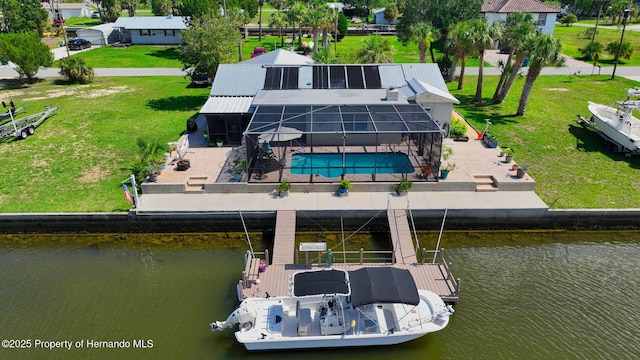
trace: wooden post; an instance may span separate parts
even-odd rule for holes
[[[267,249],[265,249],[265,260],[267,264],[270,264],[269,250]]]
[[[294,251],[295,251],[295,263],[298,264],[299,264],[299,252],[296,248]]]
[[[242,277],[243,289],[247,288],[248,287],[247,280],[247,276],[246,271],[242,271]]]
[[[359,251],[360,257],[360,265],[364,264],[363,263],[364,256],[364,252],[363,248],[360,248],[360,253]]]

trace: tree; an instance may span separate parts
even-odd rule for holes
[[[583,48],[578,49],[583,56],[583,60],[591,60],[593,59],[595,54],[600,53],[601,53],[604,48],[602,44],[598,42],[590,42],[588,45]],[[618,43],[616,41],[616,48]]]
[[[416,42],[418,45],[420,59],[420,63],[426,63],[426,53],[427,49],[431,49],[431,43],[438,39],[438,32],[430,23],[426,22],[422,22],[413,26],[411,30],[411,36],[405,39],[411,42]],[[432,51],[431,56],[432,62],[436,62]],[[403,45],[407,45],[404,42]]]
[[[120,5],[122,9],[127,10],[129,17],[135,17],[136,15],[136,11],[140,5],[140,1],[138,0],[120,0]]]
[[[176,3],[176,9],[178,14],[182,16],[188,17],[193,19],[198,18],[210,13],[217,13],[220,6],[217,2],[208,0],[181,0]]]
[[[379,35],[368,36],[364,41],[364,46],[357,51],[356,58],[356,63],[367,64],[374,63],[393,63],[393,59],[392,54],[395,52],[393,47],[387,38]]]
[[[479,55],[479,68],[476,92],[474,99],[474,102],[479,103],[482,101],[482,85],[483,79],[484,57],[485,50],[488,48],[492,48],[494,44],[494,40],[501,36],[501,25],[493,23],[489,24],[485,18],[477,19],[471,22],[472,41],[475,48]]]
[[[279,29],[279,33],[281,40],[281,47],[284,47],[284,41],[283,28],[286,26],[287,22],[287,17],[285,13],[280,12],[276,12],[271,14],[269,26],[272,27],[276,27]]]
[[[455,48],[454,59],[450,71],[450,77],[455,73],[455,65],[459,60],[461,64],[461,68],[458,83],[458,90],[462,89],[464,80],[464,75],[466,63],[466,56],[472,49],[473,42],[470,22],[464,21],[454,25],[449,34],[449,41],[454,44]]]
[[[49,48],[41,42],[39,35],[32,33],[11,33],[9,34],[0,34],[0,52],[6,56],[8,60],[18,65],[16,69],[21,78],[26,77],[29,82],[33,82],[39,68],[44,67],[50,67],[53,63],[53,56]]]
[[[536,32],[536,24],[533,20],[533,16],[529,13],[519,12],[509,14],[506,19],[503,34],[501,41],[502,44],[510,47],[508,58],[504,63],[502,72],[492,100],[495,103],[502,103],[506,97],[521,67],[525,57],[521,50],[522,45],[527,38]]]
[[[565,26],[570,26],[574,23],[578,21],[578,19],[576,15],[572,14],[569,14],[561,18],[561,23],[567,25]]]
[[[86,65],[85,60],[80,58],[74,57],[68,57],[60,60],[60,73],[67,81],[75,83],[76,82],[84,83],[93,82],[94,78],[94,72],[92,68]]]
[[[633,53],[633,48],[630,42],[626,41],[622,41],[622,46],[620,52],[620,57],[626,59],[630,59]],[[606,48],[606,52],[614,56],[614,62],[618,56],[618,51],[620,43],[618,41],[614,41],[609,43]]]
[[[41,34],[46,26],[48,15],[47,11],[42,6],[41,1],[37,0],[0,0],[0,25],[0,32],[14,33],[21,32],[31,32]]]
[[[112,22],[116,21],[120,14],[120,9],[121,11],[120,5],[118,0],[102,0],[100,3],[102,10],[100,13],[103,22]]]
[[[151,2],[152,12],[154,15],[159,16],[167,16],[172,9],[172,0],[152,0]]]
[[[313,53],[312,57],[315,63],[318,64],[337,64],[339,63],[331,49],[325,48],[321,49],[318,49],[317,51]]]
[[[563,61],[562,55],[562,46],[559,40],[547,34],[538,34],[527,39],[523,45],[524,51],[529,55],[529,69],[519,102],[518,109],[516,113],[517,116],[523,116],[525,112],[526,108],[531,92],[534,83],[544,66],[552,65],[557,66],[561,65]]]
[[[348,29],[348,21],[346,17],[343,12],[339,12],[338,15],[338,33],[337,40],[340,41],[346,36]]]
[[[383,13],[384,19],[390,24],[395,20],[397,19],[398,14],[398,10],[394,2],[389,2],[385,4],[385,9]]]
[[[191,23],[192,28],[183,32],[184,46],[179,49],[179,57],[183,64],[184,69],[192,68],[197,72],[206,73],[212,79],[215,75],[219,64],[233,62],[236,54],[236,49],[241,40],[241,36],[238,30],[241,24],[239,20],[233,17],[226,18],[216,13],[210,13],[199,18],[193,19]]]
[[[314,44],[313,49],[314,51],[318,49],[318,45],[319,33],[322,28],[329,22],[331,22],[327,20],[327,10],[331,10],[326,3],[320,1],[316,1],[310,5],[305,13],[304,21],[303,22],[306,26],[310,27],[313,35],[313,42]]]
[[[299,30],[299,35],[297,43],[300,47],[302,39],[302,25],[306,16],[307,6],[303,3],[299,2],[295,2],[294,4],[290,6],[287,12],[287,16],[289,17],[289,21],[292,23],[294,28],[293,35],[292,43],[296,43],[295,31],[296,25]]]

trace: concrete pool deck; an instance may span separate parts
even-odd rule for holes
[[[277,180],[268,177],[260,181],[236,181],[228,170],[229,163],[228,159],[234,149],[230,147],[208,147],[208,140],[199,132],[189,134],[190,148],[184,158],[190,160],[191,166],[187,171],[177,171],[171,166],[159,176],[157,183],[144,183],[140,204],[134,213],[174,213],[251,211],[270,212],[281,210],[329,211],[336,210],[379,210],[389,208],[409,208],[417,210],[454,209],[522,209],[543,210],[549,208],[534,192],[535,180],[528,175],[518,179],[511,163],[504,163],[504,157],[499,156],[500,150],[485,147],[477,138],[472,128],[468,131],[469,141],[460,143],[446,138],[444,144],[453,148],[453,154],[448,161],[456,164],[456,169],[449,173],[447,180],[425,181],[412,174],[409,179],[414,183],[407,196],[397,196],[393,189],[399,178],[399,174],[383,174],[391,178],[381,182],[358,182],[357,178],[352,178],[353,188],[347,197],[336,196],[337,181],[310,183],[294,183],[288,197],[278,197],[275,191]],[[308,179],[310,175],[299,175]]]

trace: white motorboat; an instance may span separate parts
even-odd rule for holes
[[[640,88],[634,89],[629,89],[627,93],[627,99],[622,101],[618,101],[610,106],[589,102],[588,108],[592,115],[591,120],[586,122],[595,127],[603,137],[613,143],[614,149],[618,152],[627,153],[640,154],[640,120],[632,112],[640,110]]]
[[[428,290],[418,290],[409,271],[390,267],[373,267],[350,271],[331,269],[299,272],[294,274],[290,280],[289,296],[245,299],[235,311],[223,322],[218,321],[211,324],[212,332],[238,326],[234,337],[249,350],[267,350],[389,345],[406,342],[445,328],[453,311],[452,307],[445,304],[439,296]]]

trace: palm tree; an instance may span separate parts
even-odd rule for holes
[[[484,54],[486,49],[493,47],[495,39],[499,38],[501,35],[501,26],[495,23],[489,24],[485,18],[475,20],[471,22],[473,46],[479,55],[479,67],[478,78],[474,102],[479,104],[482,100],[482,88],[484,61]]]
[[[500,103],[504,101],[515,79],[524,59],[523,55],[519,49],[524,41],[535,32],[536,25],[533,21],[533,16],[529,13],[520,12],[516,13],[512,13],[508,15],[505,23],[505,27],[501,41],[503,45],[510,46],[510,51],[494,94],[492,101],[495,103]]]
[[[313,53],[312,57],[315,63],[318,64],[338,64],[339,62],[330,48],[322,48],[324,49],[319,49],[315,52]]]
[[[368,36],[364,41],[364,46],[357,51],[356,58],[356,62],[364,64],[371,63],[393,63],[393,59],[392,55],[395,51],[388,39],[379,35]]]
[[[310,28],[313,35],[313,50],[315,51],[318,47],[319,32],[322,27],[326,22],[325,15],[323,8],[327,4],[314,4],[309,7],[305,13],[304,23]]]
[[[292,43],[296,43],[295,34],[295,27],[297,26],[299,28],[298,47],[301,43],[302,39],[302,24],[305,18],[305,14],[307,10],[307,6],[304,3],[298,2],[295,3],[288,8],[287,14],[291,23],[294,28],[293,34]]]
[[[74,57],[68,57],[60,60],[60,73],[67,81],[72,82],[80,82],[82,83],[93,82],[94,78],[94,72],[92,68],[86,65],[85,61],[83,59]]]
[[[431,44],[438,40],[438,33],[436,29],[432,26],[430,22],[422,22],[415,25],[411,28],[411,35],[409,41],[417,43],[419,49],[420,63],[426,63],[426,53],[427,49],[431,49]],[[436,63],[432,50],[431,55],[432,62]]]
[[[451,76],[453,76],[458,60],[461,62],[461,69],[457,89],[461,90],[463,85],[465,68],[466,54],[471,51],[472,39],[472,35],[470,23],[466,21],[455,24],[449,33],[449,41],[455,45],[454,57],[450,71]]]
[[[264,2],[264,0],[258,0],[259,8],[259,23],[258,21],[259,27],[259,41],[262,41],[262,13]]]
[[[269,26],[272,27],[277,27],[279,30],[279,34],[281,38],[281,47],[284,47],[284,40],[283,29],[286,25],[288,20],[286,15],[285,13],[277,12],[278,13],[273,13],[270,18],[270,21]]]
[[[328,5],[324,4],[325,5],[320,7],[323,15],[323,19],[322,23],[320,27],[322,30],[323,44],[323,48],[327,48],[329,45],[329,31],[335,28],[336,19],[337,13],[332,10]]]
[[[547,34],[539,34],[527,39],[523,45],[524,50],[528,55],[530,60],[529,65],[529,69],[519,102],[518,109],[515,115],[520,116],[524,115],[534,82],[540,73],[543,67],[549,65],[559,66],[563,63],[562,52],[562,46],[559,40]]]

